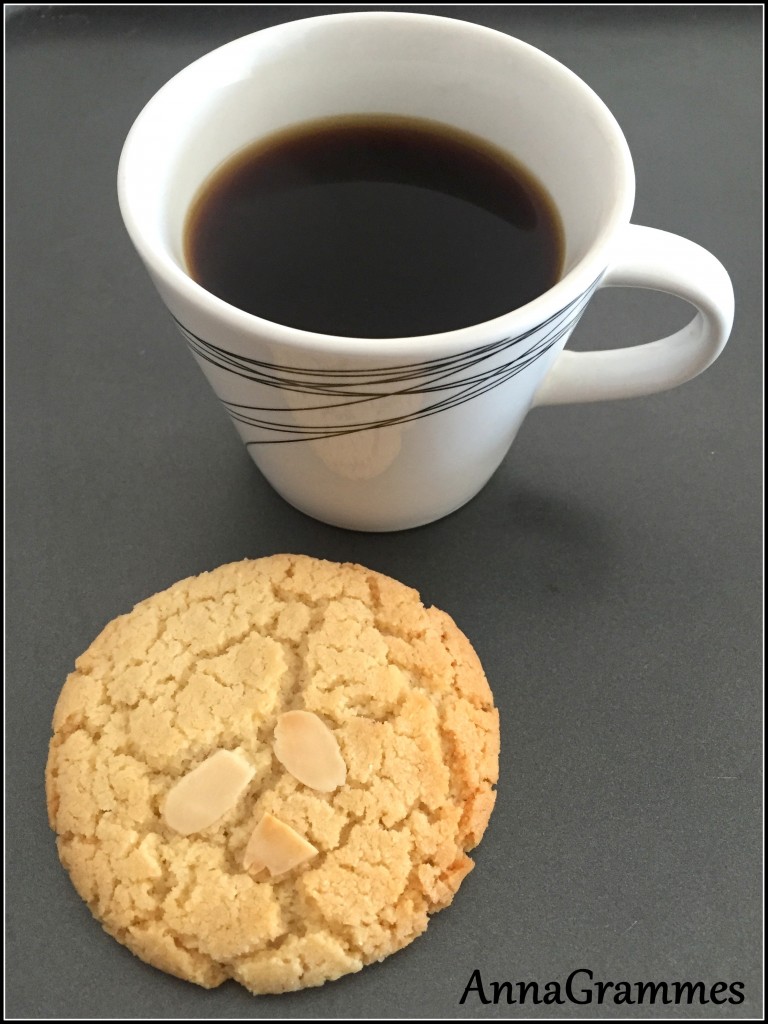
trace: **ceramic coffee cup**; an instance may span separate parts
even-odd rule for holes
[[[473,497],[493,475],[532,406],[639,396],[675,387],[709,367],[726,343],[733,319],[733,292],[727,272],[710,253],[682,237],[630,223],[636,184],[626,139],[606,106],[583,81],[551,57],[505,34],[457,20],[387,11],[331,15],[293,22],[242,37],[202,57],[173,78],[146,104],[126,140],[119,167],[119,199],[126,227],[161,296],[261,472],[288,502],[316,519],[356,530],[387,531],[419,526],[449,514]],[[277,130],[322,116],[373,113],[423,117],[474,133],[516,156],[548,190],[562,218],[565,241],[564,270],[558,283],[526,305],[485,323],[436,335],[386,339],[336,337],[298,330],[243,312],[204,290],[186,272],[181,248],[185,216],[198,189],[216,167],[246,145]],[[645,287],[677,295],[697,308],[690,324],[670,337],[633,348],[586,353],[562,351],[595,290],[607,286]]]

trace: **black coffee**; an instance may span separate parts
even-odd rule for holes
[[[428,121],[390,116],[358,116],[315,121],[271,136],[234,155],[211,176],[193,202],[185,228],[185,257],[190,275],[208,291],[241,309],[282,325],[328,334],[372,338],[414,336],[456,329],[489,320],[524,304],[552,287],[560,275],[563,249],[560,219],[549,196],[527,171],[506,154],[474,136]]]

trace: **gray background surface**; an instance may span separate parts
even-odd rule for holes
[[[759,1016],[760,701],[761,171],[761,12],[759,8],[405,7],[485,23],[539,46],[581,75],[610,106],[626,134],[638,168],[635,221],[678,232],[713,250],[733,276],[738,312],[730,345],[713,369],[678,391],[621,403],[537,410],[530,416],[508,458],[481,496],[442,522],[399,535],[361,535],[321,525],[286,506],[261,478],[167,316],[122,228],[115,195],[115,172],[123,139],[143,104],[176,71],[212,48],[249,31],[337,7],[46,9],[16,12],[8,23],[8,535],[7,1014],[18,1017],[258,1017]],[[436,916],[426,934],[394,958],[317,990],[256,1000],[233,983],[207,993],[144,965],[100,930],[61,869],[45,818],[43,774],[52,708],[71,663],[108,620],[176,580],[228,561],[283,551],[361,562],[417,587],[425,600],[451,612],[483,659],[502,714],[502,767],[498,804],[472,872],[449,910]],[[475,967],[489,980],[561,980],[580,967],[602,980],[744,982],[743,1006],[645,1007],[458,1005]],[[599,293],[572,340],[574,349],[631,344],[669,334],[689,317],[684,304],[649,292]]]

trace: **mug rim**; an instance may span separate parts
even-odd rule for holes
[[[493,337],[516,336],[541,323],[595,285],[609,265],[612,245],[619,231],[629,223],[634,203],[635,177],[630,150],[620,126],[606,104],[591,87],[565,65],[538,48],[504,32],[461,19],[401,11],[364,11],[329,14],[283,22],[236,38],[209,51],[177,72],[149,98],[135,119],[122,147],[118,169],[118,200],[124,224],[133,243],[149,270],[180,298],[237,333],[255,335],[281,345],[327,353],[356,354],[364,349],[367,355],[410,356],[469,350]],[[610,141],[622,171],[603,227],[585,254],[559,281],[527,303],[489,320],[439,333],[401,337],[372,338],[326,334],[290,327],[241,310],[203,288],[177,262],[167,248],[148,239],[132,206],[128,178],[128,167],[144,122],[151,117],[161,94],[175,85],[178,79],[229,47],[245,45],[246,40],[295,31],[297,25],[371,19],[431,22],[487,37],[501,38],[508,45],[520,48],[571,83],[592,105],[610,131]]]

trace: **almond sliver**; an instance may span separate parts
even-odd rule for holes
[[[275,729],[274,754],[282,765],[301,783],[320,792],[332,792],[346,781],[346,766],[339,749],[338,741],[331,731],[315,713],[304,711],[289,711],[279,716]]]
[[[244,853],[243,864],[246,869],[256,872],[266,867],[271,876],[283,874],[316,855],[319,851],[291,827],[269,813],[265,813],[254,829]]]
[[[163,811],[164,821],[174,830],[184,836],[203,830],[218,820],[236,803],[255,774],[255,769],[239,754],[226,750],[219,750],[179,780],[168,793]]]

